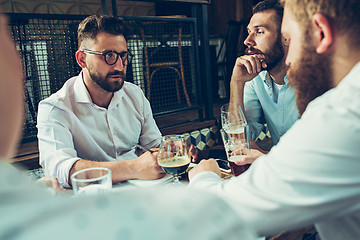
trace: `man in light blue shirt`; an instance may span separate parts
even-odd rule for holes
[[[285,76],[283,85],[278,84],[273,80],[272,80],[268,71],[263,71],[251,81],[246,83],[244,89],[244,103],[245,111],[248,121],[250,127],[251,137],[254,141],[257,138],[264,127],[263,123],[264,117],[268,126],[273,143],[277,144],[280,138],[293,124],[297,120],[299,116],[295,101],[295,95],[293,89],[288,86],[287,76]]]
[[[247,47],[245,54],[237,59],[234,67],[230,85],[230,103],[241,106],[245,113],[250,127],[250,135],[253,140],[257,138],[263,129],[265,121],[268,126],[273,143],[277,144],[280,138],[293,124],[297,120],[299,116],[295,101],[295,94],[293,89],[288,87],[287,72],[288,68],[285,63],[286,54],[288,46],[288,39],[282,38],[280,30],[283,12],[283,8],[276,0],[265,0],[256,5],[253,10],[253,15],[247,28],[249,34],[244,43]],[[257,147],[253,142],[252,146]]]

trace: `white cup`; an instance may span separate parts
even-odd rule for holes
[[[96,168],[89,168],[78,171],[71,175],[71,179],[73,190],[76,197],[80,197],[85,196],[101,194],[111,191],[112,187],[112,181],[111,170],[106,168],[98,167]]]

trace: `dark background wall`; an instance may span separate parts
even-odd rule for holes
[[[224,35],[226,31],[228,21],[232,20],[239,21],[243,19],[249,19],[252,14],[252,6],[261,0],[211,0],[211,2],[208,6],[208,13],[209,35]],[[157,2],[155,5],[155,11],[156,15],[160,16],[173,15],[180,15],[191,16],[190,4],[186,3],[168,2]]]

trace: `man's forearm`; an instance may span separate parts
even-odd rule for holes
[[[243,82],[239,82],[231,81],[230,84],[230,105],[240,106],[241,107],[244,114],[245,114],[244,103],[243,99],[244,95],[244,87],[245,83]]]
[[[104,167],[110,169],[112,173],[112,179],[113,183],[115,183],[131,179],[135,179],[136,177],[135,175],[137,171],[135,167],[134,166],[134,161],[132,160],[128,160],[109,162],[101,162],[82,159],[76,161],[72,167],[70,171],[69,178],[69,183],[71,186],[71,182],[70,178],[72,174],[80,170],[87,168],[100,167]]]

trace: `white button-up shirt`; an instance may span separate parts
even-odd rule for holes
[[[238,177],[234,177],[227,181],[223,181],[215,174],[211,172],[203,172],[195,176],[190,183],[191,187],[204,189],[214,192],[227,200],[250,227],[254,227],[260,235],[268,235],[274,233],[314,224],[320,233],[321,239],[334,240],[351,240],[360,238],[360,78],[360,63],[358,63],[336,88],[330,90],[310,103],[302,116],[286,134],[281,138],[279,143],[271,149],[270,153],[256,160],[251,166],[248,171]]]
[[[299,115],[296,105],[296,100],[294,90],[288,86],[288,80],[286,75],[284,79],[285,83],[279,90],[269,75],[267,71],[263,71],[251,81],[245,84],[244,93],[244,102],[245,112],[250,129],[252,139],[255,140],[259,135],[263,127],[264,121],[263,123],[264,118],[267,124],[274,144],[277,144],[280,138],[294,123],[298,119]]]
[[[135,85],[125,81],[122,89],[114,93],[113,97],[107,109],[96,105],[92,101],[82,79],[82,73],[68,80],[60,90],[46,99],[40,102],[38,113],[38,120],[37,124],[40,156],[40,164],[44,168],[46,176],[55,176],[63,186],[69,186],[67,182],[72,165],[79,159],[83,159],[99,161],[112,161],[132,159],[137,158],[134,145],[138,143],[146,147],[156,147],[160,144],[161,138],[161,134],[153,118],[151,108],[141,89]]]

